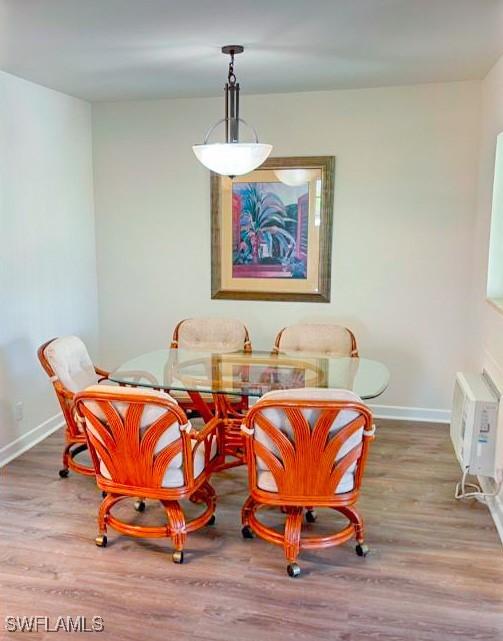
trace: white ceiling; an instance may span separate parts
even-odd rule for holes
[[[365,87],[481,78],[503,51],[503,0],[0,0],[0,69],[55,89],[90,100],[103,100],[220,95],[226,78],[227,60],[219,51],[222,44],[243,44],[247,51],[236,60],[236,72],[244,93],[267,93]]]

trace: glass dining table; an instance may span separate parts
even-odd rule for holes
[[[351,390],[363,400],[376,398],[385,391],[389,383],[390,375],[386,366],[377,361],[355,357],[331,357],[319,354],[293,353],[273,354],[269,351],[238,351],[226,352],[186,350],[173,348],[149,352],[127,361],[109,375],[110,380],[124,386],[142,387],[165,391],[169,393],[184,392],[191,398],[192,405],[205,422],[218,421],[224,430],[225,456],[231,458],[221,467],[226,468],[242,464],[244,455],[240,426],[250,399],[260,397],[269,391],[299,388],[334,388]]]

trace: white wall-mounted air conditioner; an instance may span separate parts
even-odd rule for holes
[[[456,455],[464,473],[492,478],[496,478],[496,438],[499,398],[498,394],[485,374],[472,374],[457,372],[453,400],[450,434]]]

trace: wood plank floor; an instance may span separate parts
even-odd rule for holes
[[[213,479],[219,498],[216,525],[189,536],[186,562],[179,567],[171,562],[169,541],[128,539],[111,532],[107,549],[94,547],[96,507],[100,497],[92,479],[71,475],[67,480],[58,479],[62,434],[57,433],[4,468],[1,475],[0,566],[0,639],[20,637],[4,630],[5,615],[103,616],[105,631],[83,637],[125,641],[215,641],[235,639],[241,641],[364,641],[419,641],[480,640],[503,641],[503,552],[487,508],[477,503],[457,503],[452,497],[459,472],[445,426],[381,421],[371,452],[360,507],[366,522],[366,539],[372,552],[365,560],[355,556],[352,543],[322,551],[307,551],[299,557],[304,576],[294,581],[286,576],[282,549],[255,538],[250,541],[241,539],[239,511],[247,490],[243,468],[218,475]],[[162,511],[150,502],[143,516],[124,506],[132,520],[162,521]],[[21,639],[75,639],[75,634],[23,634]],[[334,523],[334,516],[320,510],[314,529],[321,530]],[[268,516],[271,521],[279,518],[273,513]]]

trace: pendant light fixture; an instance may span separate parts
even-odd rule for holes
[[[193,150],[198,160],[209,169],[216,173],[231,177],[246,174],[260,166],[271,153],[272,145],[259,143],[256,129],[239,117],[239,95],[240,87],[234,72],[234,56],[245,51],[242,45],[229,45],[222,47],[222,53],[230,55],[231,59],[229,65],[228,80],[225,86],[225,117],[212,125],[206,134],[203,144],[194,145]],[[221,124],[225,124],[225,143],[208,143],[211,133]],[[239,138],[239,129],[240,123],[249,127],[253,131],[255,142],[241,142]]]

